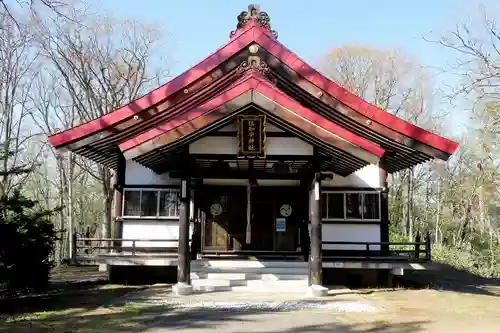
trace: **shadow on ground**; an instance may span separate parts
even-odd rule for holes
[[[435,269],[423,271],[406,271],[404,276],[395,278],[396,285],[408,288],[422,288],[438,290],[452,291],[462,293],[467,293],[500,297],[500,280],[493,278],[485,278],[443,263],[434,263]]]
[[[389,324],[382,322],[374,322],[367,324],[346,325],[337,322],[335,314],[322,311],[311,311],[303,310],[299,313],[293,311],[281,317],[277,315],[277,311],[244,310],[234,311],[227,311],[200,309],[190,309],[190,312],[172,312],[159,316],[153,321],[143,323],[141,328],[145,328],[147,333],[164,333],[174,330],[216,330],[222,332],[252,332],[257,331],[265,333],[285,332],[289,333],[318,332],[333,333],[340,332],[344,333],[381,332],[416,333],[421,332],[426,322],[408,322],[393,324]],[[319,313],[323,316],[321,324],[311,324]],[[267,326],[270,330],[261,330]],[[325,323],[324,317],[328,318]]]
[[[6,320],[0,322],[0,331],[13,333],[66,332],[99,333],[137,332],[164,333],[174,330],[182,330],[211,331],[249,333],[257,331],[266,333],[283,332],[289,333],[318,332],[333,333],[338,332],[347,333],[380,332],[417,333],[422,331],[425,322],[409,322],[390,324],[383,322],[375,322],[368,324],[345,325],[336,322],[336,315],[322,310],[317,312],[311,311],[304,311],[300,312],[302,318],[294,318],[299,312],[294,312],[292,317],[277,311],[256,309],[238,310],[211,310],[204,308],[176,309],[166,305],[150,306],[128,305],[120,307],[99,308],[92,311],[85,309],[79,309],[60,314],[42,314],[37,317],[18,318],[17,320]],[[321,311],[323,316],[321,324],[310,324]],[[270,330],[261,330],[266,326]]]
[[[30,295],[0,299],[0,313],[5,314],[29,314],[41,311],[48,312],[64,311],[70,309],[79,308],[88,311],[107,304],[111,301],[127,294],[133,291],[147,288],[142,286],[128,286],[106,285],[90,283],[80,283],[75,285],[67,286],[63,289],[59,290],[53,290],[45,294],[37,295]]]

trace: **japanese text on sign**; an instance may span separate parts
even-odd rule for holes
[[[238,117],[238,157],[258,157],[262,158],[265,157],[265,115],[247,115]]]

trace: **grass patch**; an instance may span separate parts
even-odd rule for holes
[[[106,285],[77,291],[65,292],[60,294],[43,296],[41,301],[25,303],[23,307],[11,309],[10,314],[0,314],[0,332],[24,333],[37,332],[122,332],[133,327],[138,323],[148,319],[150,315],[154,315],[164,310],[164,307],[143,305],[133,303],[119,304],[120,298],[131,292],[142,289],[145,287]]]

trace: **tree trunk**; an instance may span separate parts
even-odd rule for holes
[[[59,241],[58,242],[58,252],[56,256],[60,263],[64,257],[66,253],[65,251],[67,239],[66,235],[67,231],[65,227],[65,209],[60,209],[58,216],[59,216],[59,231],[61,232]],[[57,161],[57,165],[59,177],[58,189],[59,199],[59,207],[63,208],[65,204],[65,188],[66,188],[62,158],[60,156],[56,156]]]

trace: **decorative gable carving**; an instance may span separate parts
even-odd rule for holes
[[[234,36],[238,30],[242,29],[251,21],[255,21],[259,25],[264,28],[268,29],[276,40],[278,36],[277,32],[271,29],[270,19],[269,15],[265,12],[260,10],[260,5],[250,4],[248,7],[248,11],[243,11],[238,15],[237,19],[238,21],[236,29],[230,33],[230,37]]]

